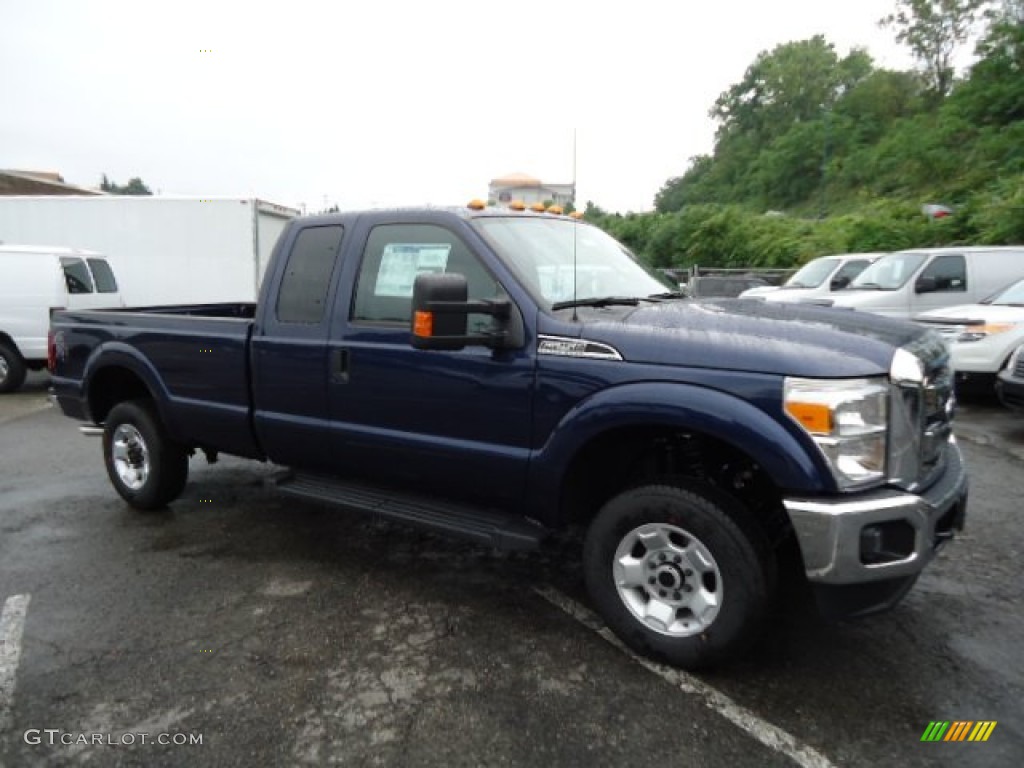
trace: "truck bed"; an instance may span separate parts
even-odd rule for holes
[[[82,380],[93,375],[92,362],[103,349],[103,366],[118,361],[128,363],[151,390],[160,393],[161,415],[172,436],[181,442],[245,456],[260,455],[251,426],[251,406],[248,347],[256,304],[231,303],[81,311],[57,311],[51,325],[57,338],[58,357],[57,371],[52,380],[61,407],[78,397]],[[89,406],[92,420],[103,421],[102,387],[94,386]]]

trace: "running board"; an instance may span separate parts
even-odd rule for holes
[[[505,551],[525,551],[537,549],[548,532],[545,528],[524,518],[453,503],[435,498],[371,486],[328,477],[299,473],[289,475],[275,481],[280,491],[289,495],[344,507],[448,535],[467,539]]]

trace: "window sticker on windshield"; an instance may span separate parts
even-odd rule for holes
[[[411,298],[413,294],[413,284],[417,275],[425,272],[444,273],[451,249],[451,244],[421,244],[389,243],[383,251],[374,294],[378,296]]]

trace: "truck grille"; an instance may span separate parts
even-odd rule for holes
[[[947,348],[938,334],[930,333],[900,352],[905,356],[904,363],[913,359],[911,375],[906,372],[893,371],[893,390],[891,421],[892,431],[890,450],[890,481],[911,491],[928,486],[943,468],[946,450],[952,430],[952,422],[954,409],[953,376]]]
[[[925,485],[930,480],[932,473],[942,468],[942,460],[952,432],[952,420],[954,407],[953,392],[953,373],[947,361],[936,366],[928,373],[923,389],[923,411],[920,482]]]
[[[1017,378],[1024,378],[1024,352],[1018,356],[1018,358],[1013,372],[1013,376]]]

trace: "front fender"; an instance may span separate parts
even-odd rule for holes
[[[563,417],[531,462],[530,509],[545,511],[543,519],[555,519],[562,483],[572,461],[582,447],[601,434],[617,428],[650,426],[669,427],[699,432],[719,440],[748,456],[760,465],[778,487],[789,492],[818,494],[836,491],[830,471],[810,439],[802,441],[768,413],[743,399],[721,391],[688,384],[668,382],[647,382],[623,385],[603,390],[581,401]]]

